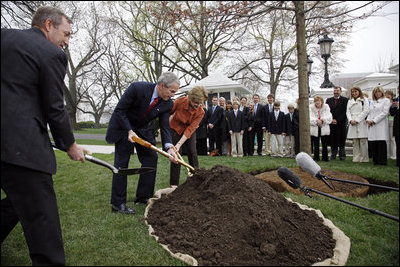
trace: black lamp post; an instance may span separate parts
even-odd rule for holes
[[[321,85],[320,88],[330,88],[334,87],[333,83],[329,80],[328,68],[327,61],[331,54],[331,46],[334,41],[331,37],[330,39],[327,34],[324,34],[323,38],[318,41],[319,46],[320,44],[320,49],[322,58],[324,58],[325,62],[325,77],[324,81]]]
[[[307,66],[308,82],[308,93],[310,98],[310,92],[309,79],[311,72],[313,60],[308,56],[310,55],[307,55]]]

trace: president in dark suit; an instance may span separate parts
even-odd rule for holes
[[[1,243],[5,239],[18,222],[21,222],[33,265],[65,265],[65,257],[56,197],[53,185],[52,175],[56,173],[56,160],[47,129],[49,125],[54,141],[58,147],[67,151],[69,157],[73,160],[85,161],[84,152],[89,152],[76,144],[69,120],[68,114],[64,105],[63,82],[66,73],[67,57],[62,48],[68,45],[71,31],[71,20],[59,10],[53,7],[41,7],[36,12],[32,21],[32,28],[24,30],[6,29],[1,29],[1,187],[7,196],[1,200]]]
[[[159,78],[157,83],[143,82],[133,82],[124,93],[116,107],[111,117],[106,135],[106,141],[109,143],[115,143],[115,153],[114,166],[117,168],[128,168],[130,157],[134,152],[135,147],[142,167],[150,167],[157,168],[157,161],[158,157],[157,152],[133,142],[132,137],[140,137],[156,146],[154,121],[158,116],[161,133],[163,148],[173,156],[172,162],[176,163],[176,156],[173,147],[170,130],[169,121],[169,113],[173,106],[172,98],[179,89],[179,79],[173,72],[165,72]],[[126,206],[127,186],[127,176],[117,174],[113,174],[111,199],[112,211],[127,214],[135,214],[134,210]],[[137,188],[135,202],[145,203],[153,196],[156,176],[156,169],[154,171],[142,174],[140,176]]]
[[[331,159],[335,159],[339,149],[339,156],[340,160],[345,160],[346,156],[345,147],[345,143],[347,135],[347,118],[346,114],[348,98],[341,96],[342,91],[340,86],[335,86],[333,90],[334,96],[327,99],[325,103],[329,105],[333,120],[330,126],[330,137],[331,155]]]

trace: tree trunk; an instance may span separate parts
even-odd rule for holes
[[[300,151],[305,152],[311,154],[310,122],[309,109],[308,81],[307,72],[306,46],[305,29],[304,2],[305,1],[293,1],[295,6],[296,22],[297,53],[298,61],[298,75],[299,97],[299,115]]]

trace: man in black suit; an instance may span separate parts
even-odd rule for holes
[[[240,105],[239,110],[243,113],[244,121],[244,130],[242,143],[243,147],[243,154],[244,156],[248,156],[249,154],[249,139],[248,137],[249,133],[247,129],[248,129],[248,124],[247,124],[249,113],[249,108],[247,105],[247,98],[244,96],[243,95],[240,99]]]
[[[270,114],[274,113],[274,106],[275,98],[273,94],[268,94],[267,99],[267,103],[264,107],[264,125],[263,129],[265,133],[265,151],[266,155],[271,155],[272,148],[271,147],[271,134],[267,129],[269,125]]]
[[[156,146],[154,121],[158,116],[161,133],[163,148],[172,156],[171,161],[177,163],[172,141],[169,124],[169,113],[173,106],[172,98],[178,90],[180,85],[178,77],[173,72],[165,72],[158,79],[157,83],[143,82],[135,82],[130,85],[124,93],[117,105],[111,117],[106,135],[106,141],[109,143],[115,143],[115,153],[114,166],[117,168],[128,168],[130,157],[136,147],[137,154],[142,167],[153,167],[155,170],[140,175],[136,193],[135,203],[141,203],[146,204],[149,198],[153,197],[155,184],[157,163],[158,157],[157,152],[134,142],[132,137],[140,137]],[[135,214],[134,210],[126,206],[127,186],[127,175],[113,174],[111,200],[112,212],[117,212],[125,214]]]
[[[392,106],[391,106],[389,111],[391,116],[394,116],[393,123],[393,136],[395,137],[396,147],[396,164],[399,168],[399,156],[400,152],[399,145],[400,140],[399,139],[399,87],[397,87],[397,96],[393,101]]]
[[[331,160],[335,159],[339,149],[339,156],[340,160],[345,160],[346,156],[345,149],[345,144],[347,133],[347,120],[346,113],[348,98],[341,96],[342,91],[340,86],[335,86],[333,90],[334,96],[327,99],[325,103],[329,105],[332,115],[333,119],[330,125],[330,134],[331,156]]]
[[[219,106],[218,105],[218,98],[217,96],[213,96],[212,101],[212,106],[208,108],[206,115],[207,117],[207,122],[209,137],[209,149],[210,155],[215,149],[219,150],[217,155],[221,155],[222,151],[222,137],[220,134],[219,129],[221,122],[223,118],[223,109]]]
[[[62,88],[67,66],[67,57],[62,48],[68,45],[71,32],[71,20],[61,11],[53,7],[40,7],[34,15],[32,22],[32,28],[24,30],[6,29],[1,29],[1,187],[7,196],[1,200],[1,243],[19,221],[22,225],[33,265],[65,265],[65,257],[56,197],[53,186],[52,175],[56,173],[56,160],[47,129],[48,124],[57,147],[66,150],[71,159],[85,162],[84,152],[90,153],[81,146],[77,145],[71,128],[67,111],[64,105],[64,98]]]
[[[257,137],[257,153],[258,155],[262,155],[263,137],[263,132],[266,127],[264,123],[264,107],[263,105],[259,103],[259,95],[254,93],[253,97],[254,107],[254,112],[255,116],[254,121],[254,128],[255,134]]]

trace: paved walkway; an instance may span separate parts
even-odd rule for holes
[[[110,146],[104,145],[90,145],[82,144],[82,146],[86,148],[93,153],[111,154],[115,152],[115,147],[114,145]]]

